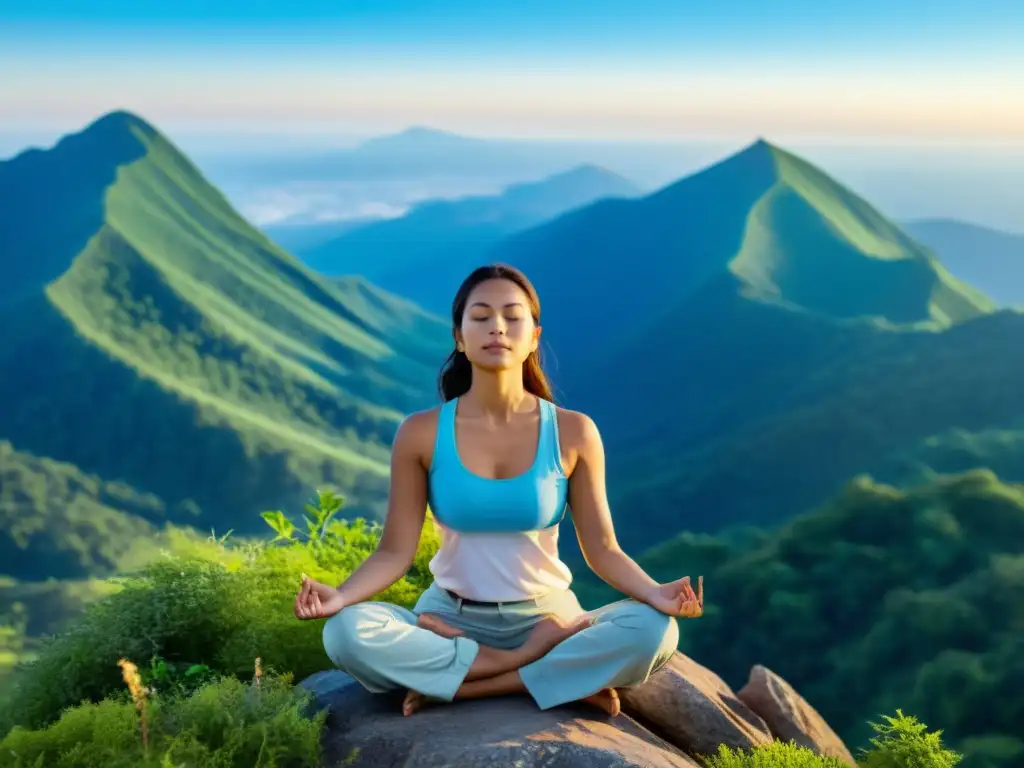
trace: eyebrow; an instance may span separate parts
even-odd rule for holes
[[[475,307],[482,307],[490,309],[491,305],[487,304],[486,302],[475,302],[470,306]],[[505,308],[516,307],[516,306],[520,307],[523,306],[521,302],[512,302],[504,305]]]

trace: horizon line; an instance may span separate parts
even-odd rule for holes
[[[124,114],[143,122],[173,142],[175,136],[213,139],[240,135],[256,138],[310,138],[348,140],[333,147],[325,145],[317,149],[340,151],[356,149],[367,143],[419,133],[425,136],[466,142],[548,144],[569,143],[578,145],[605,144],[644,146],[725,145],[747,147],[761,141],[780,148],[790,145],[804,145],[857,148],[903,148],[1024,149],[1024,136],[950,136],[893,134],[849,134],[818,132],[789,132],[707,131],[651,136],[625,134],[598,136],[576,135],[564,132],[536,133],[529,134],[467,129],[429,121],[405,121],[374,129],[353,130],[350,123],[339,121],[282,124],[273,122],[231,119],[156,120],[146,117],[141,110],[119,107],[94,113],[92,118],[74,121],[74,127],[68,127],[69,120],[52,120],[0,121],[0,136],[36,133],[56,133],[46,146],[31,143],[17,152],[52,147],[63,138],[83,132],[98,122],[118,114]]]

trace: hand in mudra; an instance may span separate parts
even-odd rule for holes
[[[654,608],[666,614],[682,618],[697,618],[703,615],[703,576],[698,576],[698,589],[695,594],[690,582],[690,577],[686,576],[676,581],[658,586],[647,602]]]
[[[308,577],[304,577],[300,591],[296,597],[294,610],[295,616],[301,620],[327,618],[337,613],[345,606],[341,593],[334,587],[314,581]]]

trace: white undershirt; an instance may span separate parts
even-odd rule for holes
[[[458,533],[433,520],[441,535],[441,546],[428,565],[437,585],[467,599],[491,602],[508,602],[535,598],[552,591],[568,589],[572,579],[571,571],[560,558],[558,552],[559,525],[540,530],[506,533]]]

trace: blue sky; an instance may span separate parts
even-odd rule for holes
[[[184,129],[371,133],[420,123],[475,134],[612,138],[688,138],[761,135],[828,139],[987,142],[1024,140],[1024,1],[969,2],[946,0],[863,0],[859,2],[719,0],[465,0],[286,2],[72,2],[0,0],[0,130],[71,130],[111,108],[129,108],[158,123]]]

